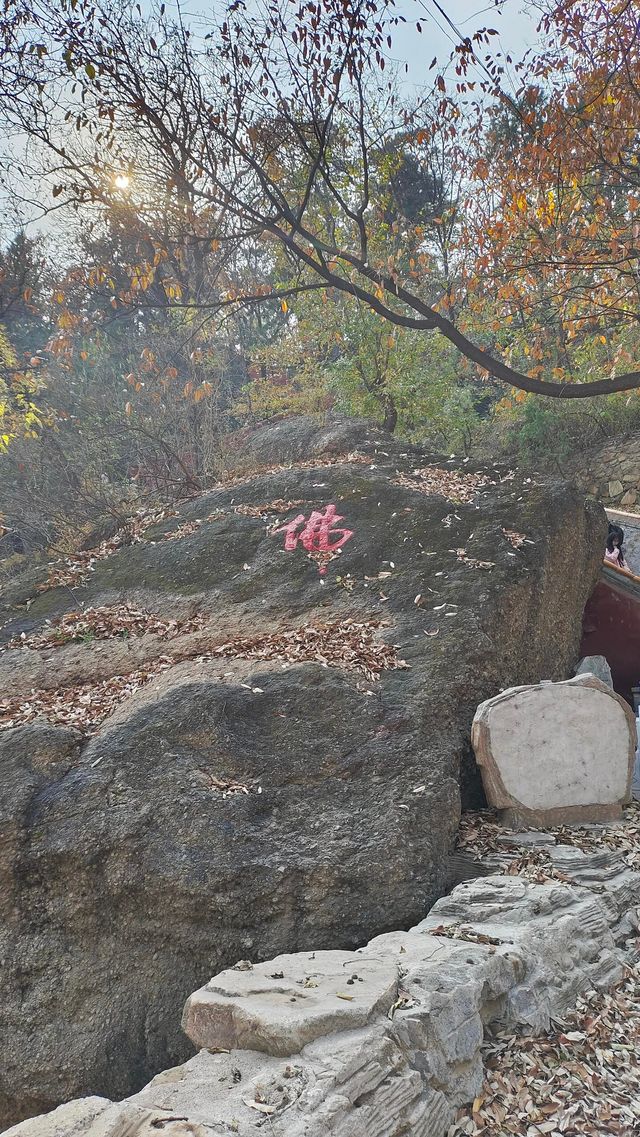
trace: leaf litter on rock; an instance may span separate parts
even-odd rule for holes
[[[400,473],[391,480],[394,484],[429,495],[439,495],[454,503],[469,503],[474,501],[482,489],[495,485],[497,481],[482,473],[460,473],[435,466],[413,469],[410,474]]]
[[[83,584],[88,578],[95,563],[107,559],[125,547],[140,542],[147,529],[177,515],[177,511],[172,508],[140,510],[129,519],[126,525],[113,536],[92,549],[79,551],[67,557],[50,563],[47,580],[37,588],[41,592],[63,586],[72,588]]]
[[[550,853],[554,846],[537,847],[509,854],[499,839],[505,836],[505,829],[490,810],[465,812],[462,816],[458,833],[458,849],[479,858],[491,857],[492,863],[499,859],[503,868],[495,870],[512,873],[514,861],[520,860],[524,869],[539,874],[538,883],[547,879],[558,879],[554,874]],[[624,807],[623,821],[615,824],[599,826],[595,829],[577,824],[570,826],[552,826],[545,828],[544,834],[553,837],[558,844],[571,845],[585,853],[601,852],[606,849],[620,853],[630,868],[640,872],[640,803],[633,802]]]
[[[632,1137],[640,1132],[640,966],[636,960],[626,968],[623,978],[611,991],[588,992],[577,1000],[576,1007],[547,1033],[537,1037],[516,1037],[509,1031],[486,1037],[483,1049],[486,1074],[482,1090],[472,1105],[461,1110],[447,1137],[579,1137]],[[462,814],[458,848],[479,858],[491,858],[491,871],[517,875],[539,884],[568,879],[552,867],[550,853],[554,845],[507,853],[499,840],[506,832],[489,810]],[[618,852],[631,869],[640,870],[640,802],[626,806],[622,823],[591,828],[577,825],[548,827],[543,831],[561,845],[571,845],[587,854],[609,850]],[[436,929],[436,934],[449,934],[446,930]]]
[[[375,637],[380,622],[344,620],[339,622],[302,625],[284,632],[265,633],[230,640],[204,653],[177,652],[173,655],[165,655],[130,673],[92,682],[49,690],[36,690],[27,694],[0,699],[0,729],[7,729],[44,717],[54,724],[73,726],[86,732],[93,732],[107,716],[113,713],[119,704],[157,675],[181,662],[210,663],[225,658],[292,663],[310,662],[364,674],[368,680],[375,681],[384,670],[408,668],[407,663],[399,657],[395,647]],[[252,687],[261,694],[263,689]]]
[[[228,486],[246,484],[259,478],[299,469],[329,468],[336,466],[351,464],[365,464],[372,465],[371,459],[358,451],[354,451],[345,454],[328,457],[318,457],[287,464],[259,467],[249,473],[241,473],[227,476],[213,488],[222,489]]]
[[[135,513],[115,535],[89,550],[80,550],[49,564],[47,580],[39,586],[38,591],[43,592],[58,587],[77,587],[85,583],[93,570],[95,564],[109,558],[119,552],[122,548],[140,543],[149,529],[178,516],[177,509],[170,507],[143,509]],[[225,509],[219,509],[204,517],[184,521],[175,528],[167,531],[159,537],[158,541],[176,541],[195,534],[206,524],[221,520],[229,513],[247,516],[265,518],[271,513],[283,513],[304,503],[303,498],[292,501],[277,499],[257,506],[245,505],[232,505]]]
[[[23,633],[0,648],[0,652],[21,647],[32,649],[59,647],[72,643],[119,638],[135,637],[150,634],[169,640],[179,636],[200,630],[206,626],[207,620],[203,613],[184,620],[165,620],[148,612],[124,603],[111,606],[88,607],[82,611],[70,612],[51,621],[42,631],[28,635]]]

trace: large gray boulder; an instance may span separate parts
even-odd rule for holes
[[[0,920],[2,947],[0,1118],[5,1125],[82,1093],[121,1097],[192,1051],[177,1025],[185,997],[213,974],[241,959],[265,960],[284,951],[358,947],[371,936],[419,921],[451,882],[450,863],[461,803],[460,785],[475,776],[471,765],[461,772],[475,706],[504,686],[570,675],[578,656],[582,610],[596,578],[606,524],[602,510],[566,483],[533,484],[505,469],[470,470],[470,463],[438,462],[377,437],[347,430],[350,459],[335,454],[335,433],[327,440],[331,458],[309,452],[307,421],[299,441],[294,423],[271,429],[269,443],[281,467],[288,446],[299,464],[231,482],[191,502],[130,545],[94,563],[84,584],[33,593],[30,604],[9,595],[3,639],[39,633],[47,620],[82,605],[134,604],[164,618],[206,617],[205,626],[165,642],[155,635],[10,650],[0,657],[4,731],[0,736]],[[333,503],[338,513],[329,544],[351,531],[336,559],[312,555],[297,541],[304,523],[279,532],[297,517],[324,512]]]

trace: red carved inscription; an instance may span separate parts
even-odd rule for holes
[[[335,525],[345,519],[338,515],[334,504],[328,504],[322,512],[313,510],[308,519],[302,514],[297,515],[291,522],[278,528],[274,532],[285,532],[284,548],[288,551],[294,551],[300,543],[309,554],[332,554],[344,545],[353,535],[353,531]],[[319,570],[322,575],[326,572],[326,566],[321,565]]]

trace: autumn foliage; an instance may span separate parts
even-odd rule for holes
[[[398,12],[392,0],[257,6],[230,3],[221,19],[189,24],[161,6],[150,11],[78,0],[8,0],[0,22],[2,115],[9,139],[19,140],[7,188],[17,217],[39,220],[48,237],[64,233],[64,255],[49,256],[45,273],[24,272],[3,253],[7,312],[0,306],[0,437],[15,484],[24,489],[30,462],[9,445],[21,435],[42,440],[37,460],[68,473],[71,449],[83,462],[71,488],[90,513],[99,498],[120,510],[109,487],[128,481],[140,492],[197,493],[220,468],[224,432],[261,418],[302,411],[324,414],[333,408],[371,417],[388,429],[469,450],[479,421],[497,413],[529,415],[528,426],[543,436],[535,395],[574,400],[640,389],[638,337],[640,236],[639,47],[636,4],[581,0],[543,3],[537,48],[520,60],[503,52],[510,3],[497,6],[495,22],[458,37],[451,60],[433,60],[410,89],[394,64],[397,29],[405,19],[427,40],[428,25],[419,6]]]
[[[592,2],[555,5],[541,23],[550,46],[521,70],[522,82],[514,97],[504,94],[477,125],[473,187],[467,203],[465,237],[479,252],[466,276],[470,290],[488,282],[501,307],[496,317],[521,330],[519,352],[529,376],[585,385],[598,371],[604,377],[596,391],[637,384],[633,376],[607,387],[607,381],[635,364],[639,293],[640,179],[638,124],[640,67],[637,10],[631,2],[613,5]]]

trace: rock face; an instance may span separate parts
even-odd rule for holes
[[[629,705],[609,687],[591,674],[582,674],[566,682],[540,684],[509,689],[479,705],[473,721],[472,740],[489,803],[502,811],[507,824],[554,825],[579,821],[601,821],[618,819],[629,797],[636,747],[635,719]]]
[[[457,1107],[473,1100],[483,1086],[483,1030],[490,1025],[510,1032],[539,1033],[563,1016],[583,991],[606,988],[621,979],[625,963],[634,955],[640,875],[628,869],[620,853],[586,854],[573,847],[556,846],[552,855],[567,881],[533,884],[520,877],[494,875],[459,887],[412,930],[382,934],[357,952],[309,952],[279,957],[252,969],[246,961],[216,977],[190,999],[185,1012],[186,1027],[196,1043],[208,1046],[184,1065],[163,1072],[137,1095],[117,1105],[100,1098],[83,1099],[15,1127],[6,1137],[150,1137],[160,1130],[170,1137],[205,1137],[230,1133],[251,1137],[259,1126],[279,1137],[445,1137]],[[621,1122],[631,1132],[636,1118],[632,1102]]]
[[[23,632],[35,645],[1,654],[0,813],[0,930],[2,949],[0,1116],[4,1125],[81,1093],[121,1097],[190,1052],[178,1024],[185,997],[214,973],[242,958],[265,959],[286,951],[356,948],[370,936],[418,921],[450,884],[449,860],[460,810],[460,781],[470,785],[474,770],[460,771],[475,706],[505,685],[566,677],[577,661],[582,610],[595,580],[606,527],[602,511],[565,483],[533,484],[504,469],[471,470],[470,464],[438,461],[347,425],[322,435],[306,421],[275,428],[253,441],[258,462],[271,452],[277,468],[233,481],[187,504],[106,556],[104,548],[70,585],[36,593],[14,582],[5,600],[5,641]],[[122,614],[127,603],[176,624],[169,640],[152,632],[103,640],[100,628],[86,641],[57,647],[41,636],[47,620],[89,605]]]

